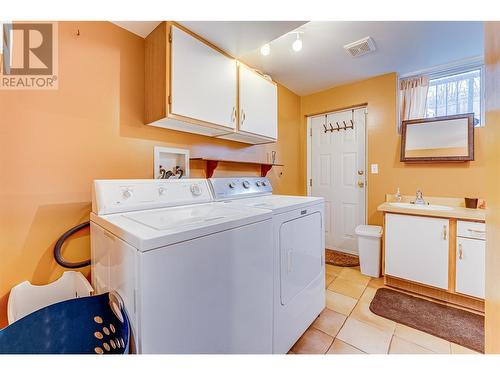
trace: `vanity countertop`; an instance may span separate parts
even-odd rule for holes
[[[378,206],[377,210],[383,212],[404,214],[413,215],[435,217],[449,218],[478,221],[485,221],[486,215],[486,209],[473,209],[457,206],[450,206],[452,209],[444,210],[431,210],[419,208],[417,206],[409,208],[391,205],[390,202],[385,202]]]

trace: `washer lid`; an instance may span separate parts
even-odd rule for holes
[[[193,205],[195,206],[179,207],[168,209],[150,211],[136,212],[122,215],[131,220],[149,227],[156,230],[164,230],[187,227],[194,226],[202,226],[208,223],[218,220],[222,220],[234,217],[240,216],[241,212],[232,208],[210,205]]]
[[[215,203],[166,208],[108,215],[97,215],[91,212],[91,220],[95,223],[127,242],[142,252],[184,241],[243,226],[271,218],[271,211],[244,207],[230,207],[216,201]]]

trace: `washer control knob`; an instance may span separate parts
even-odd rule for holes
[[[262,181],[262,185],[265,186],[267,186],[268,185],[266,181]]]
[[[124,199],[129,199],[132,195],[132,189],[130,188],[125,188],[124,190],[123,188],[122,195]]]
[[[244,182],[243,180],[243,187],[246,189],[250,188],[250,184],[249,182],[245,180]]]
[[[231,182],[230,182],[228,186],[230,187],[228,188],[234,189],[235,187],[235,183]]]
[[[262,186],[262,182],[261,181],[257,181],[256,184],[257,187],[261,187]]]
[[[201,195],[202,192],[200,186],[196,184],[194,184],[190,186],[191,193],[195,196],[197,196]]]

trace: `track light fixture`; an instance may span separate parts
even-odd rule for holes
[[[296,35],[296,39],[292,44],[292,49],[296,52],[298,52],[302,50],[303,44],[300,34],[302,33],[297,32]]]
[[[268,56],[270,53],[270,45],[267,43],[265,44],[261,47],[260,51],[263,56]]]

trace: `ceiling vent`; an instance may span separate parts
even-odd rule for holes
[[[371,37],[366,37],[364,38],[349,44],[345,45],[344,44],[344,48],[349,55],[353,57],[358,57],[367,54],[376,50],[376,47],[374,41]]]

